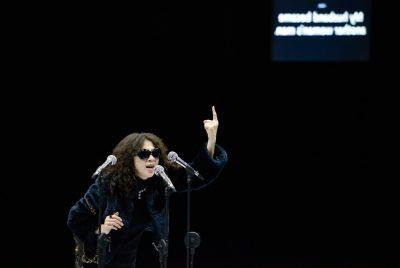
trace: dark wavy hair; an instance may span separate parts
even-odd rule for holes
[[[167,158],[167,147],[161,138],[151,133],[132,133],[121,140],[113,150],[113,154],[118,158],[116,165],[108,167],[108,172],[111,173],[110,184],[110,192],[111,196],[122,198],[129,196],[133,189],[137,180],[135,172],[133,159],[135,155],[142,147],[145,140],[151,141],[155,147],[161,149],[161,154],[159,160],[159,164],[163,166],[167,169],[173,165]]]

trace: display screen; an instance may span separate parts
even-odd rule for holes
[[[273,0],[272,61],[368,61],[370,52],[370,39],[371,5],[370,0],[334,0],[326,1],[304,0]]]

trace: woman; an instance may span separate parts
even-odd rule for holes
[[[108,238],[109,242],[104,259],[105,267],[131,267],[135,267],[136,252],[142,233],[147,230],[152,231],[157,242],[165,236],[164,230],[165,218],[165,185],[163,180],[155,174],[155,167],[160,164],[170,171],[179,173],[177,166],[169,162],[166,156],[167,148],[160,138],[150,133],[132,133],[124,138],[114,149],[113,153],[119,161],[113,166],[109,166],[76,204],[71,209],[68,216],[68,225],[71,230],[78,245],[77,250],[77,265],[85,267],[96,267],[97,259],[96,254],[97,240],[99,233]],[[193,178],[193,189],[198,189],[207,185],[217,177],[227,161],[227,155],[224,149],[216,144],[218,121],[215,107],[212,107],[213,119],[203,121],[208,138],[207,144],[200,151],[191,164],[206,179],[205,182]],[[186,185],[184,179],[173,181],[176,191],[184,191]],[[101,231],[98,230],[98,218],[99,206],[101,213]],[[103,198],[99,199],[99,189],[101,190]],[[172,180],[175,176],[170,176]]]

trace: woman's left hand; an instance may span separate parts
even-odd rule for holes
[[[219,124],[217,114],[214,106],[212,106],[212,110],[213,116],[212,120],[205,120],[203,121],[205,130],[206,130],[208,136],[208,140],[212,141],[216,141],[216,140],[218,125]]]
[[[205,120],[203,121],[205,130],[206,130],[208,138],[207,149],[212,157],[214,153],[214,150],[216,141],[218,126],[219,124],[217,114],[214,106],[212,106],[212,113],[213,115],[212,120]]]

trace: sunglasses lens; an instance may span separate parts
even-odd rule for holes
[[[158,158],[160,157],[161,151],[161,150],[157,148],[153,150],[152,153],[153,157]]]
[[[161,153],[161,150],[157,148],[150,151],[145,149],[141,150],[137,153],[137,155],[140,159],[145,160],[149,158],[151,154],[154,158],[159,158]]]
[[[146,150],[142,150],[138,152],[137,155],[140,159],[144,160],[148,158],[149,158],[150,154],[150,151]]]

